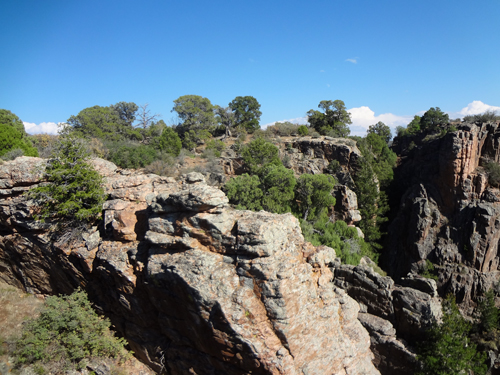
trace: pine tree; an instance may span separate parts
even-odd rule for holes
[[[99,216],[102,210],[102,205],[106,199],[106,195],[102,186],[103,178],[88,162],[90,155],[83,140],[70,135],[61,139],[52,158],[48,161],[45,173],[48,184],[43,184],[31,190],[29,194],[38,206],[40,210],[39,215],[41,219],[52,217],[66,219],[65,223],[86,222],[91,222]]]
[[[418,357],[423,366],[420,374],[431,375],[450,375],[469,374],[471,370],[476,375],[486,374],[487,367],[484,363],[486,359],[486,355],[477,351],[476,345],[472,343],[469,337],[471,329],[471,323],[465,320],[462,316],[456,304],[454,296],[450,295],[443,303],[443,318],[441,324],[435,324],[428,332],[427,340],[423,343]]]

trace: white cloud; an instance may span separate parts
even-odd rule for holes
[[[26,132],[30,134],[40,134],[44,133],[51,134],[57,134],[58,130],[58,124],[53,122],[43,122],[37,125],[36,123],[23,122]]]
[[[350,58],[345,60],[345,61],[350,62],[354,64],[357,64],[357,59],[359,58],[355,57],[357,58]]]
[[[365,106],[348,109],[351,114],[352,123],[350,127],[351,129],[351,135],[355,135],[362,136],[366,135],[366,131],[370,125],[373,125],[380,121],[394,130],[397,126],[406,126],[413,118],[413,116],[399,116],[391,113],[387,113],[376,115],[369,107]]]
[[[358,107],[346,110],[351,113],[352,124],[349,126],[351,130],[351,135],[356,136],[365,136],[369,126],[381,121],[392,129],[394,134],[396,126],[406,126],[413,118],[413,116],[400,116],[389,113],[380,114],[376,116],[374,112],[367,106]],[[298,118],[276,121],[279,122],[283,122],[287,121],[292,123],[301,124],[308,124],[307,117],[300,117]],[[262,126],[264,129],[271,125],[272,125],[276,122],[273,122]]]
[[[470,115],[480,114],[487,111],[500,112],[500,107],[490,105],[486,104],[481,101],[473,101],[458,112],[450,113],[450,117],[453,118],[459,117],[462,118],[465,116]]]

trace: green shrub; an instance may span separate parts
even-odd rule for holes
[[[297,131],[299,135],[303,136],[307,135],[309,131],[308,130],[307,126],[303,125],[299,126],[299,127]]]
[[[327,210],[331,208],[335,205],[335,199],[331,194],[332,191],[335,185],[335,179],[329,175],[320,174],[316,175],[308,174],[303,174],[298,178],[295,190],[295,196],[296,206],[295,211],[299,213],[305,221],[309,218],[315,218],[325,209]]]
[[[494,186],[499,187],[500,185],[500,164],[495,162],[488,162],[485,166],[485,168],[486,172],[487,170],[489,183]]]
[[[438,276],[433,263],[430,260],[426,259],[425,264],[421,269],[420,268],[419,274],[424,277],[436,280],[437,281],[438,280]]]
[[[179,155],[182,147],[182,143],[180,138],[176,131],[169,127],[165,127],[162,132],[161,136],[155,139],[152,143],[153,146],[161,151],[169,154],[175,157]]]
[[[486,292],[484,299],[479,303],[478,313],[479,311],[479,328],[483,331],[487,332],[498,329],[499,315],[499,309],[495,305],[495,295],[493,289],[491,289]]]
[[[261,170],[264,166],[268,164],[281,165],[281,161],[279,157],[279,151],[277,147],[270,142],[263,139],[264,138],[259,137],[251,142],[246,146],[242,150],[242,157],[249,171],[253,174],[260,174]]]
[[[90,154],[84,141],[71,135],[65,137],[61,137],[56,147],[53,157],[48,161],[45,173],[48,184],[39,186],[29,191],[29,195],[39,207],[38,218],[59,217],[67,219],[64,223],[83,222],[90,222],[94,220],[101,214],[102,206],[106,198],[102,184],[103,180],[100,174],[87,162]]]
[[[327,169],[331,174],[335,174],[339,172],[341,170],[341,166],[339,161],[337,160],[332,160],[329,164],[327,168]]]
[[[87,360],[98,357],[111,358],[117,358],[123,360],[129,359],[132,355],[126,351],[124,347],[127,341],[114,337],[109,329],[110,325],[109,321],[98,316],[92,308],[85,293],[78,289],[71,295],[57,297],[53,296],[46,299],[46,305],[38,318],[30,321],[24,326],[21,337],[17,342],[15,354],[18,364],[38,363],[38,368],[43,364],[56,362],[63,366],[60,370],[80,369],[84,367]]]
[[[24,155],[24,151],[22,149],[18,148],[14,149],[12,149],[6,153],[0,158],[7,161],[9,160],[13,160],[16,159],[16,158]]]
[[[225,149],[225,144],[221,140],[217,140],[213,139],[211,140],[207,141],[205,150],[213,150],[216,157],[220,157],[221,156],[221,152]]]
[[[21,149],[26,156],[38,156],[38,150],[32,146],[28,138],[22,133],[15,128],[11,126],[3,124],[0,124],[0,157],[1,157],[10,151],[16,149]]]
[[[233,178],[225,184],[225,188],[227,196],[231,203],[237,205],[237,208],[241,209],[258,210],[262,209],[261,201],[263,194],[262,190],[260,188],[260,181],[258,177],[259,176],[244,174],[243,175]]]
[[[419,374],[432,375],[459,374],[473,374],[478,375],[486,373],[487,367],[485,364],[486,357],[485,353],[481,353],[477,350],[477,346],[470,340],[471,323],[463,318],[457,306],[453,296],[449,296],[443,302],[443,316],[441,324],[435,323],[432,328],[428,330],[426,339],[421,345],[418,358],[421,362],[423,366]]]
[[[140,144],[132,144],[128,143],[126,144],[118,144],[117,147],[110,147],[109,160],[116,164],[118,166],[122,168],[136,169],[139,168],[144,167],[152,163],[157,157],[157,151],[153,147]]]

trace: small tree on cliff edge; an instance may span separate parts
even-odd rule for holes
[[[90,154],[83,140],[71,135],[60,139],[52,158],[48,161],[45,174],[48,184],[43,184],[31,190],[29,194],[38,206],[40,219],[53,218],[65,218],[67,223],[73,224],[80,223],[89,223],[95,220],[100,214],[102,210],[102,205],[106,199],[106,195],[102,186],[103,178],[88,162]]]

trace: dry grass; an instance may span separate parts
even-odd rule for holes
[[[1,281],[0,282],[0,337],[5,341],[10,341],[10,339],[18,337],[22,328],[22,323],[28,319],[37,317],[40,310],[43,305],[43,300],[22,291]]]

